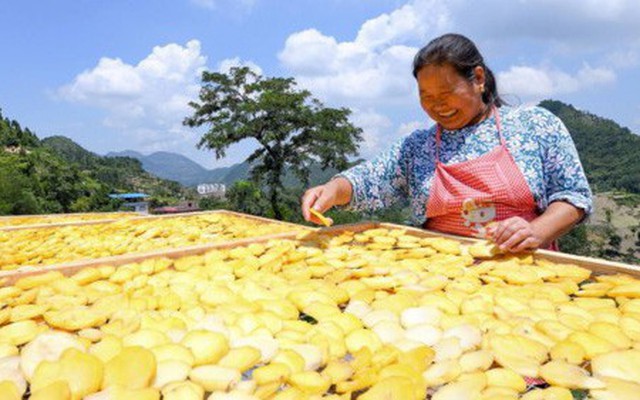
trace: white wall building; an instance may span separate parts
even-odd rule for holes
[[[209,197],[224,198],[226,193],[226,185],[222,183],[202,183],[197,186],[197,191],[201,197]]]

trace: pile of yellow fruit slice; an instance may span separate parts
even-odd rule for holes
[[[26,266],[41,266],[81,260],[181,247],[239,239],[263,235],[297,231],[293,225],[263,222],[253,219],[221,213],[211,213],[167,218],[125,219],[104,224],[78,225],[33,229],[28,228],[10,231],[0,231],[0,270],[11,270]],[[300,225],[298,231],[309,230]]]
[[[124,218],[138,217],[141,215],[131,212],[113,212],[109,213],[89,213],[67,214],[29,215],[31,216],[18,216],[4,217],[0,218],[0,228],[9,226],[32,225],[70,223],[101,220],[108,220]]]
[[[490,245],[467,246],[451,239],[415,237],[400,229],[376,229],[332,235],[316,232],[295,240],[275,240],[175,259],[153,258],[134,264],[86,268],[67,278],[56,271],[26,277],[0,289],[0,399],[161,399],[172,400],[209,399],[423,399],[442,400],[573,399],[572,391],[581,391],[591,399],[637,400],[640,389],[640,281],[625,275],[592,276],[589,271],[574,265],[552,263],[529,255],[496,257]],[[533,387],[530,379],[547,382]]]

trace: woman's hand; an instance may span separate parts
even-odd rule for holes
[[[316,224],[321,225],[322,223],[315,215],[311,214],[309,210],[313,208],[321,213],[329,209],[334,205],[335,193],[325,184],[308,189],[302,197],[302,204],[301,204],[303,216],[305,220]],[[327,217],[327,219],[331,220],[331,225],[334,221]]]
[[[341,205],[346,204],[351,200],[352,188],[350,182],[344,178],[339,177],[330,181],[325,184],[308,189],[303,196],[301,202],[302,213],[305,220],[319,225],[323,223],[319,219],[310,213],[310,208],[313,208],[319,212],[322,213],[336,205]]]
[[[584,216],[584,210],[578,208],[569,203],[562,201],[556,201],[551,203],[543,213],[531,222],[529,222],[520,217],[514,217],[506,219],[486,227],[488,236],[498,245],[501,250],[514,253],[529,250],[533,250],[548,245],[568,231]]]
[[[542,246],[546,240],[536,228],[534,224],[520,217],[512,217],[493,224],[487,228],[488,235],[502,251],[515,253],[530,250],[534,250]]]

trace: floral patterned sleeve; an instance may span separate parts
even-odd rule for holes
[[[533,123],[543,120],[542,148],[544,185],[546,189],[546,206],[555,201],[565,201],[585,211],[585,217],[593,212],[592,194],[574,143],[567,129],[561,120],[550,112],[536,106],[536,111],[540,112],[539,118],[533,118]]]
[[[337,175],[350,181],[353,189],[353,194],[348,209],[360,211],[366,210],[371,211],[391,206],[400,199],[407,198],[408,191],[403,151],[405,138],[396,143],[388,150],[382,153],[372,160],[364,162]]]

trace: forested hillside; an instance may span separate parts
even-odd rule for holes
[[[539,104],[554,113],[563,121],[572,135],[591,186],[595,192],[601,192],[617,190],[633,193],[640,193],[640,136],[612,121],[575,108],[559,101],[545,100]]]
[[[120,204],[109,199],[108,194],[116,192],[137,191],[147,192],[160,202],[180,197],[182,189],[179,184],[155,178],[143,170],[139,162],[135,159],[119,157],[109,158],[101,157],[87,151],[69,139],[62,137],[54,137],[41,140],[27,128],[22,128],[18,122],[4,117],[0,112],[0,214],[26,214],[95,211],[106,211],[116,209]]]
[[[595,213],[586,223],[575,229],[561,240],[561,249],[567,252],[640,264],[640,137],[611,120],[599,117],[558,101],[546,100],[539,104],[559,116],[570,132],[578,150],[586,174],[595,196]]]

